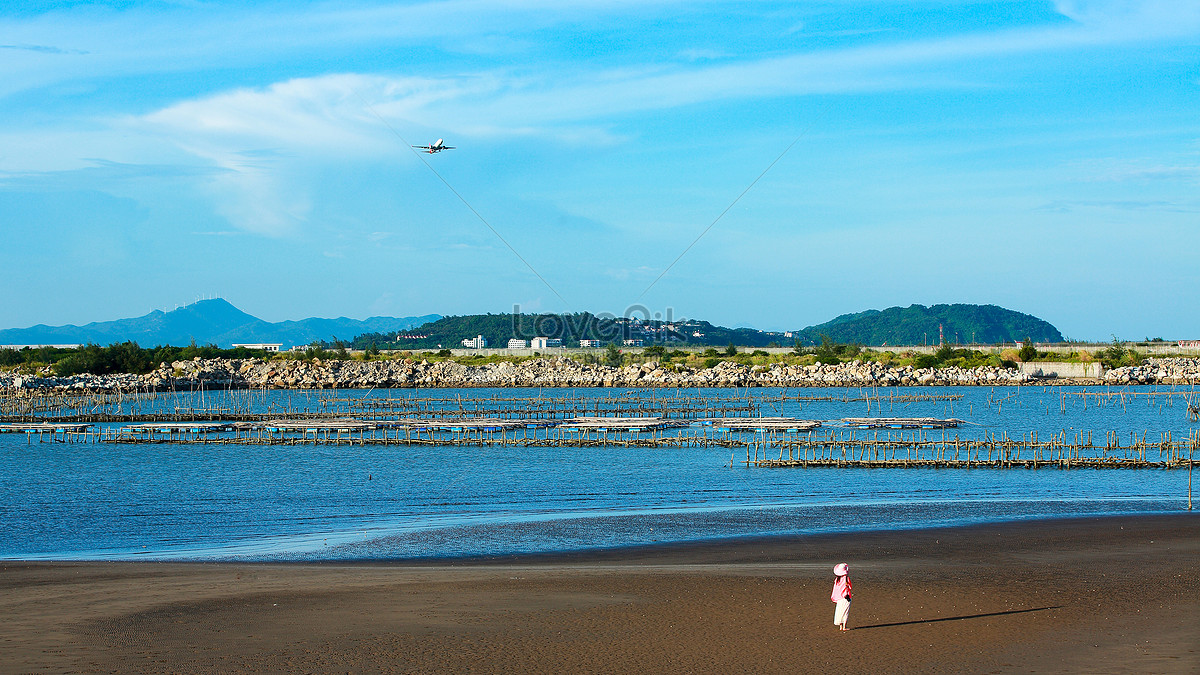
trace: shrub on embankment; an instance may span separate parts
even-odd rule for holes
[[[38,372],[63,377],[87,373],[97,375],[126,373],[131,374],[146,374],[159,367],[162,363],[199,358],[247,358],[268,356],[266,351],[242,348],[222,349],[214,345],[200,346],[193,344],[184,347],[162,346],[143,348],[132,340],[103,347],[95,344],[88,344],[78,347],[27,347],[20,349],[0,348],[0,367],[14,368],[29,375]]]

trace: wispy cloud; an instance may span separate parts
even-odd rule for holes
[[[1104,160],[1087,164],[1087,180],[1099,182],[1139,182],[1143,181],[1160,182],[1200,182],[1200,165],[1190,164],[1163,164],[1145,160],[1141,161],[1125,160]]]
[[[305,185],[287,179],[286,172],[276,171],[261,165],[229,165],[230,172],[217,177],[202,188],[212,196],[216,211],[237,227],[253,233],[271,236],[282,236],[294,233],[305,223],[312,206],[310,192]]]
[[[688,61],[711,61],[725,58],[729,55],[722,51],[714,49],[691,48],[683,50],[679,53],[679,57]]]
[[[623,282],[637,280],[644,281],[653,278],[654,274],[660,270],[645,265],[629,268],[607,268],[602,272],[605,276],[616,281]]]
[[[87,54],[87,51],[74,49],[67,50],[52,46],[23,44],[19,45],[7,44],[0,44],[0,49],[18,50],[27,51],[45,54]]]
[[[538,0],[430,0],[412,3],[374,2],[367,0],[351,4],[270,2],[244,6],[148,3],[119,8],[85,5],[5,18],[0,11],[0,34],[9,38],[8,46],[31,54],[0,81],[0,95],[80,78],[112,77],[226,67],[310,54],[316,49],[342,49],[347,45],[431,45],[450,51],[494,53],[511,50],[523,35],[559,25],[568,25],[600,17],[654,14],[666,7],[697,4],[679,0],[599,1],[558,2]],[[89,54],[88,60],[47,60],[46,55]]]
[[[54,190],[69,186],[75,188],[102,189],[137,180],[165,180],[194,177],[210,177],[221,173],[222,169],[213,166],[193,164],[136,164],[116,162],[100,158],[82,158],[89,166],[59,170],[17,171],[0,171],[0,186],[25,190]]]
[[[1130,180],[1169,180],[1173,181],[1180,180],[1195,181],[1200,178],[1200,166],[1150,166],[1146,167],[1131,168],[1108,175],[1108,179],[1117,181]]]
[[[1199,209],[1193,208],[1188,208],[1176,203],[1168,201],[1104,200],[1057,200],[1038,207],[1033,210],[1054,213],[1066,213],[1081,210],[1103,210],[1184,213],[1194,213]]]
[[[199,67],[224,67],[284,58],[322,48],[340,48],[345,44],[422,45],[450,51],[509,51],[530,48],[525,39],[547,29],[567,28],[586,22],[623,21],[633,24],[673,18],[685,7],[694,12],[696,3],[677,0],[552,2],[539,0],[453,0],[404,4],[302,5],[279,3],[249,7],[216,6],[199,13],[189,6],[136,5],[121,11],[96,7],[81,7],[26,17],[0,18],[0,33],[9,37],[6,48],[41,57],[23,61],[0,85],[0,93],[76,78],[193,70]],[[1059,0],[1054,6],[1069,24],[991,33],[983,29],[959,37],[925,42],[889,45],[861,54],[883,65],[890,54],[906,61],[1013,50],[1042,49],[1194,35],[1200,25],[1200,5],[1168,0]],[[68,60],[43,58],[65,54],[88,54],[87,60]],[[740,2],[703,2],[712,12]],[[822,34],[862,34],[879,29],[847,29]],[[694,55],[701,61],[712,51],[697,48]],[[778,67],[795,67],[794,61],[781,60]],[[494,43],[502,38],[508,44],[501,48]],[[803,22],[793,26],[803,32]]]
[[[366,149],[375,133],[367,106],[389,119],[412,125],[442,128],[479,136],[559,133],[556,125],[574,125],[611,116],[735,98],[774,97],[815,93],[875,91],[911,87],[945,86],[950,79],[929,65],[978,58],[1200,32],[1200,7],[1169,12],[1153,2],[1142,12],[1120,3],[1064,3],[1063,13],[1074,20],[1069,25],[978,33],[947,38],[870,45],[724,63],[596,70],[575,69],[567,79],[552,71],[536,74],[491,70],[444,77],[339,74],[293,79],[258,89],[243,89],[180,103],[144,117],[148,121],[214,138],[259,137],[265,142],[349,150]]]

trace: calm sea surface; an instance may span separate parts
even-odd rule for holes
[[[29,443],[23,434],[0,434],[0,559],[345,560],[487,555],[621,547],[653,543],[782,534],[900,528],[1093,514],[1172,512],[1186,508],[1188,474],[1185,470],[936,469],[762,469],[731,463],[729,449],[577,448],[185,445]],[[1096,444],[1116,430],[1127,444],[1133,431],[1153,440],[1169,430],[1179,439],[1196,430],[1181,397],[1143,396],[1099,404],[1061,394],[1080,389],[942,387],[875,390],[844,389],[628,391],[634,397],[883,396],[883,403],[774,401],[761,414],[828,420],[867,415],[957,417],[970,422],[956,432],[964,438],[1007,432],[1011,436],[1092,430]],[[621,394],[620,390],[469,389],[208,394],[186,394],[132,405],[138,410],[228,406],[259,410],[328,410],[318,396],[412,398],[541,396],[580,399]],[[959,401],[888,403],[890,394],[963,395]],[[1125,392],[1168,391],[1143,387]]]

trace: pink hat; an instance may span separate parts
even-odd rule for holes
[[[848,574],[848,565],[845,563],[840,563],[835,565],[833,571],[836,576],[842,576]]]

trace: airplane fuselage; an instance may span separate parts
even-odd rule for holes
[[[454,149],[454,146],[445,146],[443,139],[438,138],[436,142],[426,146],[411,146],[414,148],[424,150],[431,155],[445,150]]]

